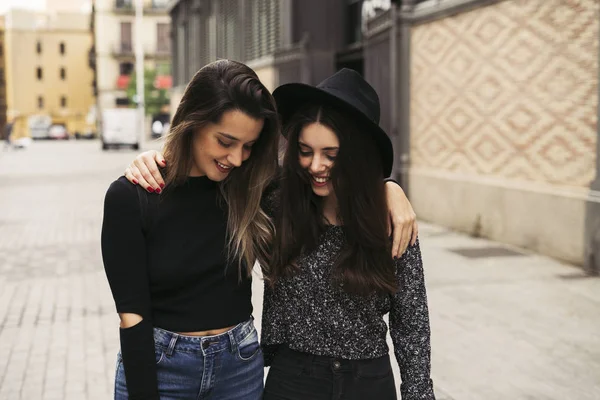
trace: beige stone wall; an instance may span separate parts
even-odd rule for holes
[[[412,164],[415,168],[449,171],[461,174],[477,174],[511,180],[522,180],[587,188],[595,176],[596,124],[598,81],[598,0],[507,0],[497,4],[415,27],[412,32],[411,73],[411,142]]]
[[[410,188],[411,200],[420,218],[485,237],[513,244],[577,264],[583,263],[586,202],[600,197],[588,190],[595,175],[597,129],[599,0],[506,0],[496,4],[414,27],[411,41],[411,151]]]

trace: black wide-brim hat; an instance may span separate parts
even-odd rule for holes
[[[315,86],[299,83],[284,84],[275,89],[273,93],[283,126],[286,126],[293,114],[306,104],[319,104],[328,105],[349,113],[360,125],[364,133],[372,136],[376,143],[381,155],[384,177],[390,176],[393,164],[393,148],[390,138],[383,129],[379,126],[380,112],[379,98],[375,90],[362,77],[358,72],[350,69],[344,68]],[[284,135],[288,134],[284,129]]]

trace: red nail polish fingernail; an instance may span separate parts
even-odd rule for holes
[[[165,161],[163,158],[162,163],[166,165],[166,159]]]
[[[152,187],[148,187],[147,190],[152,193],[154,192],[154,189]]]
[[[137,185],[138,183],[139,182],[135,179],[133,179],[133,183]]]
[[[161,189],[159,188],[158,188],[154,191],[158,194],[162,193],[161,192]]]
[[[165,185],[166,184],[162,183],[159,185],[161,189],[165,187]]]

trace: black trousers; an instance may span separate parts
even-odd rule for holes
[[[346,360],[308,354],[294,351],[282,346],[275,357],[267,377],[263,398],[265,400],[381,400],[397,400],[396,389],[389,355],[374,359],[362,360]]]

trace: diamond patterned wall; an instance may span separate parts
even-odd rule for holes
[[[597,135],[599,0],[507,0],[500,3],[414,27],[412,32],[411,55],[411,144],[412,166],[422,168],[585,187],[594,179]]]

